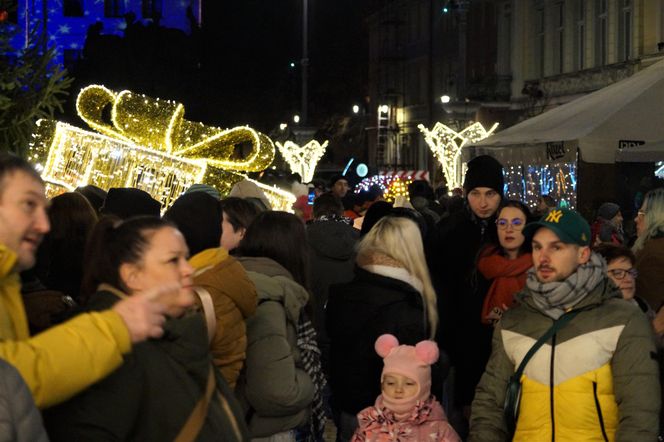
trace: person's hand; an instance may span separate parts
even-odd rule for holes
[[[497,306],[495,307],[487,314],[486,319],[488,320],[494,325],[501,319],[503,314],[509,308],[506,304],[502,304],[502,308]]]
[[[120,301],[114,305],[113,310],[121,316],[128,330],[132,343],[137,343],[149,338],[158,338],[162,336],[163,332],[163,325],[165,321],[165,316],[170,310],[172,305],[177,305],[188,302],[181,299],[181,288],[179,285],[169,284],[138,294],[131,296]],[[193,302],[192,298],[189,303]]]

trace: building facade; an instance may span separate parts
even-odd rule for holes
[[[17,0],[16,13],[9,19],[14,22],[20,31],[13,43],[16,48],[24,46],[31,35],[45,34],[49,45],[53,45],[56,50],[56,62],[70,67],[81,57],[87,34],[94,27],[95,31],[107,35],[123,35],[128,23],[127,14],[131,13],[137,22],[143,24],[157,23],[162,26],[190,32],[192,20],[200,26],[201,18],[201,0]],[[188,8],[192,11],[188,17]]]

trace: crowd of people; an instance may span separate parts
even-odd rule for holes
[[[194,185],[161,214],[161,205],[144,191],[130,188],[103,190],[90,185],[47,199],[40,175],[24,159],[1,153],[0,166],[0,440],[33,441],[125,440],[156,441],[324,441],[328,420],[335,424],[337,441],[653,441],[660,437],[664,332],[664,187],[651,189],[639,201],[635,236],[624,229],[621,206],[609,201],[600,206],[592,225],[576,211],[558,207],[550,196],[543,196],[534,212],[521,202],[503,198],[503,166],[490,156],[481,156],[469,161],[463,188],[450,197],[419,180],[409,185],[409,196],[387,203],[375,189],[355,196],[343,175],[318,188],[312,206],[296,208],[296,214],[271,210],[268,199],[249,181],[240,182],[228,197],[205,185]]]

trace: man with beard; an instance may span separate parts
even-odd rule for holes
[[[469,441],[596,440],[657,441],[660,402],[658,374],[652,328],[638,307],[624,301],[619,290],[606,275],[606,262],[590,249],[591,232],[588,223],[575,211],[555,208],[539,221],[528,225],[523,233],[532,242],[533,267],[529,270],[526,288],[516,296],[519,303],[505,313],[494,331],[492,354],[473,401]]]

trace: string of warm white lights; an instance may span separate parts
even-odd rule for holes
[[[459,132],[439,122],[437,122],[431,130],[427,129],[423,124],[417,126],[423,134],[426,142],[441,165],[446,179],[448,188],[462,187],[462,174],[460,156],[462,147],[467,144],[476,142],[488,137],[493,133],[498,126],[496,122],[488,131],[483,127],[481,123],[477,122],[471,124]]]
[[[289,165],[292,173],[296,173],[300,175],[302,182],[307,183],[312,181],[317,164],[324,154],[329,141],[326,141],[321,144],[315,140],[311,140],[306,144],[301,146],[291,141],[286,141],[285,143],[275,142],[279,151]]]
[[[262,171],[272,163],[275,153],[274,145],[269,137],[245,126],[226,130],[184,120],[184,105],[172,101],[155,99],[127,91],[116,93],[102,86],[94,85],[82,89],[77,98],[76,106],[80,117],[99,133],[89,132],[61,122],[41,120],[34,135],[29,155],[31,160],[41,170],[51,195],[91,183],[104,189],[115,187],[134,187],[147,191],[166,208],[193,183],[203,182],[217,187],[222,194],[227,194],[235,183],[248,178],[240,172]],[[290,210],[295,198],[291,193],[255,182],[264,192],[276,210]],[[238,155],[238,150],[250,152],[245,155]]]

